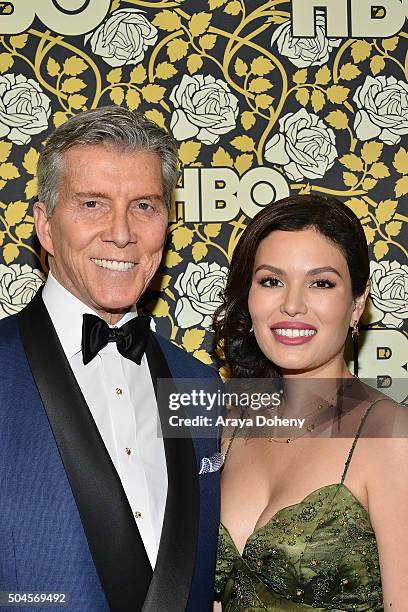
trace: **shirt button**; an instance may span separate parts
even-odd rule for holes
[[[125,450],[126,454],[129,455],[131,454],[131,449],[126,447]]]
[[[137,519],[142,517],[142,516],[141,512],[137,511],[135,511],[134,514],[135,518]]]
[[[120,388],[116,388],[116,390],[115,390],[117,395],[119,396],[122,395],[122,389]]]

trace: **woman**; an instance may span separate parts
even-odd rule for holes
[[[234,252],[222,305],[214,322],[216,348],[233,378],[268,378],[283,390],[283,399],[277,412],[280,416],[305,418],[301,430],[270,430],[263,436],[227,432],[222,446],[226,459],[222,476],[222,509],[216,581],[217,599],[222,602],[222,611],[265,610],[300,611],[311,609],[324,610],[370,611],[388,609],[399,612],[408,610],[408,447],[405,409],[353,378],[344,361],[344,349],[350,327],[355,338],[369,289],[369,262],[364,232],[355,214],[338,200],[312,196],[293,196],[268,206],[249,223]]]

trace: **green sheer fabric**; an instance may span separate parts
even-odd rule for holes
[[[351,449],[340,483],[331,484],[313,491],[298,503],[281,509],[263,526],[250,535],[240,555],[227,529],[221,523],[219,538],[215,588],[224,612],[256,612],[278,610],[285,612],[300,612],[308,609],[359,612],[383,610],[381,582],[377,544],[368,513],[353,494],[343,483],[347,469],[364,421],[369,411],[367,410]]]

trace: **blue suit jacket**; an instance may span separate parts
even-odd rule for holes
[[[169,484],[161,542],[153,575],[129,506],[119,480],[60,345],[39,294],[23,312],[0,321],[0,591],[68,593],[68,604],[64,606],[35,606],[36,610],[65,610],[69,612],[94,612],[138,610],[145,612],[207,612],[211,611],[219,515],[219,472],[198,475],[200,459],[211,455],[218,450],[218,440],[213,437],[192,440],[187,431],[184,439],[164,440]],[[147,351],[149,365],[157,377],[198,378],[217,381],[215,370],[204,365],[162,338],[152,334]]]

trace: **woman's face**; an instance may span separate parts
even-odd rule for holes
[[[261,242],[256,253],[248,304],[256,339],[260,348],[269,360],[276,364],[284,375],[298,374],[322,377],[339,377],[345,374],[343,351],[349,326],[359,319],[364,307],[365,295],[353,300],[350,276],[346,260],[340,249],[313,228],[301,231],[274,231]]]

